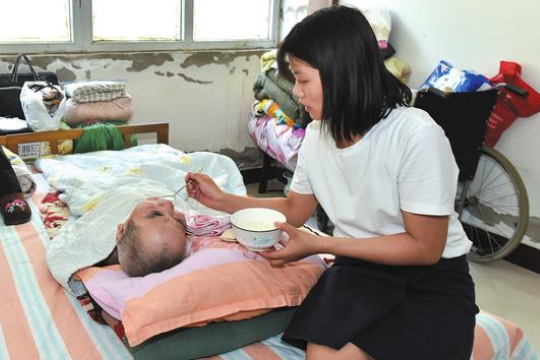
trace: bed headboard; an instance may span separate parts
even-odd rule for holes
[[[58,154],[58,141],[79,139],[82,135],[85,129],[71,129],[69,130],[55,131],[37,132],[6,135],[0,136],[0,143],[13,152],[18,154],[19,150],[19,144],[38,142],[49,142],[52,154]],[[168,144],[168,139],[169,123],[150,123],[148,124],[126,125],[119,125],[118,128],[121,131],[126,147],[131,147],[131,134],[156,133],[158,143]]]

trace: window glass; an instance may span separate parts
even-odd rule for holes
[[[194,0],[193,37],[194,41],[246,40],[262,40],[270,38],[269,28],[271,11],[270,0],[229,0],[225,1],[207,0]]]
[[[181,1],[177,0],[98,0],[92,0],[93,26],[92,32],[94,41],[112,40],[137,41],[180,40],[181,36],[181,29],[180,25],[181,17],[180,9]]]
[[[0,12],[1,16],[0,25],[0,42],[57,42],[61,41],[65,42],[71,40],[70,7],[70,0],[0,0]],[[10,16],[11,13],[18,16]],[[20,19],[24,19],[23,23]]]

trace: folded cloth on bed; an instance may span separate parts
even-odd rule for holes
[[[248,123],[248,130],[254,143],[263,151],[274,159],[285,165],[286,168],[292,171],[296,168],[298,153],[306,132],[303,128],[296,129],[285,124],[278,124],[275,118],[268,115],[259,116],[253,111],[251,117]]]
[[[133,115],[132,98],[128,95],[109,101],[99,101],[83,103],[74,101],[73,99],[68,99],[65,104],[65,111],[62,120],[69,125],[73,125],[91,121],[118,120],[127,121],[131,119]]]
[[[221,235],[224,231],[230,228],[230,216],[213,216],[204,214],[200,214],[195,211],[190,211],[188,208],[185,212],[187,226],[190,231],[190,233],[196,236],[217,236]]]
[[[104,81],[93,81],[91,82],[79,82],[65,85],[64,89],[67,96],[80,103],[103,101],[110,101],[122,97],[126,95],[126,84],[122,82]]]
[[[279,103],[281,108],[285,113],[288,116],[302,127],[305,128],[311,119],[305,109],[293,96],[292,91],[294,84],[278,74],[277,70],[273,69],[259,75],[256,80],[253,86],[254,94],[257,100],[271,99]]]

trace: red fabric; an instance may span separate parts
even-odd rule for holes
[[[528,96],[522,97],[503,88],[488,121],[486,134],[484,139],[486,144],[491,147],[495,145],[504,131],[519,117],[528,117],[540,111],[540,94],[524,81],[521,77],[521,65],[515,62],[501,61],[500,66],[499,73],[489,80],[494,85],[501,83],[505,83],[514,85],[524,90],[528,91]]]

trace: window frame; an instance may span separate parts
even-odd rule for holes
[[[145,51],[205,50],[225,50],[271,48],[275,47],[278,42],[280,10],[281,0],[271,0],[271,6],[269,19],[270,39],[266,40],[205,41],[193,41],[193,20],[194,0],[180,0],[182,8],[182,29],[181,40],[175,41],[101,41],[93,42],[92,37],[92,0],[70,0],[71,32],[73,39],[67,42],[35,43],[0,43],[0,53],[7,54],[24,52],[29,53],[65,53],[98,52]]]

